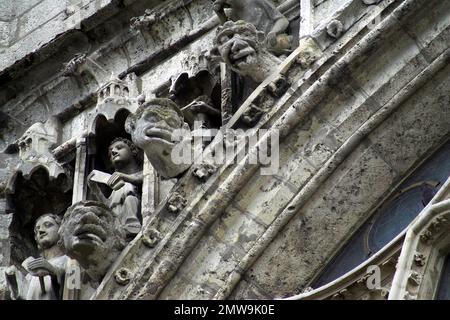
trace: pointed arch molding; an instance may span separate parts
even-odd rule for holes
[[[112,104],[110,109],[108,106],[101,106],[101,109],[97,110],[93,116],[88,118],[87,129],[88,127],[87,134],[91,135],[95,135],[97,126],[100,119],[103,119],[112,124],[116,119],[116,117],[119,113],[124,112],[130,113],[136,110],[137,104],[135,108],[133,104],[131,104],[127,107],[123,106],[117,106]]]
[[[450,251],[450,234],[448,231],[450,227],[450,177],[436,196],[430,203],[411,224],[407,232],[395,273],[389,296],[390,300],[425,300],[433,299],[437,291],[441,273],[443,268],[445,258]]]
[[[375,101],[375,97],[381,101],[376,112],[360,123],[358,128],[347,136],[334,151],[326,155],[325,159],[293,194],[292,198],[284,199],[279,192],[276,206],[268,214],[272,220],[263,227],[254,225],[257,233],[252,241],[248,243],[243,254],[236,250],[232,253],[240,256],[236,261],[220,256],[220,251],[225,251],[227,247],[220,244],[209,248],[207,232],[230,206],[236,195],[241,192],[252,177],[257,177],[258,165],[250,164],[247,158],[237,163],[222,165],[204,184],[192,176],[192,167],[172,189],[186,199],[186,206],[170,219],[168,200],[160,204],[152,218],[144,225],[143,230],[124,251],[105,278],[92,299],[154,299],[171,297],[171,293],[176,292],[178,297],[224,299],[230,297],[235,289],[260,258],[278,235],[297,213],[304,213],[302,209],[327,180],[348,157],[364,144],[364,140],[385,121],[416,92],[448,65],[450,49],[437,52],[426,64],[411,64],[418,68],[410,78],[401,80],[394,74],[389,82],[397,82],[395,92],[386,93],[388,85],[365,99]],[[378,26],[362,37],[356,45],[327,52],[304,73],[300,72],[298,62],[304,52],[298,49],[280,65],[277,74],[287,74],[299,80],[291,86],[285,95],[274,101],[272,109],[256,127],[255,132],[263,127],[271,129],[260,137],[259,144],[270,137],[270,130],[279,130],[281,139],[285,139],[290,134],[301,134],[302,126],[311,114],[346,76],[349,71],[364,67],[368,64],[375,47],[397,42],[396,32],[403,33],[399,25],[409,19],[411,15],[419,15],[427,1],[421,0],[407,0],[403,2],[387,2],[396,4],[385,18]],[[142,245],[143,235],[155,226],[156,219],[160,222],[156,227],[163,237],[153,248]],[[249,98],[240,109],[246,108],[257,96],[267,100],[271,93],[264,89],[271,83],[269,78]],[[129,268],[132,280],[126,285],[116,284],[113,273],[121,268]],[[214,286],[202,287],[194,280],[188,283],[193,276],[209,272]],[[218,259],[214,265],[207,265],[208,258],[197,263],[193,257],[206,251]],[[385,61],[385,66],[407,61],[414,58],[399,56],[397,61]],[[380,72],[369,73],[364,80],[379,80]],[[426,53],[427,49],[423,47],[412,52],[415,57]],[[246,213],[235,215],[240,219],[246,219]],[[328,59],[337,59],[336,63],[326,64]],[[365,28],[361,22],[358,32]],[[320,151],[318,142],[314,151]],[[432,40],[440,35],[433,34]],[[212,150],[216,142],[210,144]],[[319,80],[309,82],[310,78]],[[301,225],[300,230],[306,229]]]

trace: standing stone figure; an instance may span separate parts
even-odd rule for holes
[[[58,231],[61,223],[61,218],[54,214],[49,213],[41,216],[37,219],[34,230],[35,239],[42,256],[38,258],[29,257],[21,264],[28,273],[25,277],[15,266],[10,266],[6,271],[6,277],[11,294],[11,298],[15,300],[58,300],[62,298],[63,287],[66,265],[68,258],[63,252],[61,247],[58,245],[59,237]]]
[[[111,143],[109,147],[109,157],[115,171],[105,183],[114,190],[107,199],[100,189],[97,184],[93,183],[91,177],[98,172],[94,170],[89,179],[89,186],[93,192],[93,195],[100,201],[106,204],[119,219],[129,241],[140,231],[141,225],[140,190],[142,186],[143,179],[143,175],[138,158],[138,149],[130,140],[122,138],[116,138]]]

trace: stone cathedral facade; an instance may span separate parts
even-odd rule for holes
[[[386,299],[450,299],[450,1],[432,0],[29,0],[0,1],[0,299]]]

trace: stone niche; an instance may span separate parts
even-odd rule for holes
[[[46,213],[55,213],[59,215],[63,215],[65,210],[71,203],[72,195],[71,180],[65,176],[61,175],[54,179],[50,177],[47,170],[43,167],[39,167],[28,176],[24,176],[22,172],[17,172],[12,179],[7,190],[6,213],[12,214],[12,220],[9,229],[11,244],[11,250],[10,255],[12,264],[20,264],[26,258],[31,255],[36,257],[37,253],[33,230],[34,223],[39,216]]]

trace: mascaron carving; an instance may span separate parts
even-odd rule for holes
[[[117,216],[103,203],[95,201],[81,201],[68,208],[65,214],[59,231],[66,254],[70,257],[78,261],[81,266],[85,269],[87,278],[95,282],[99,283],[102,279],[125,246],[126,242],[126,235]]]
[[[190,131],[189,125],[184,121],[184,117],[178,106],[172,100],[159,98],[161,99],[152,99],[140,106],[135,113],[128,116],[125,126],[126,131],[130,133],[133,141],[137,146],[143,149],[147,157],[157,172],[164,178],[173,178],[178,176],[188,169],[192,165],[189,161],[178,163],[174,162],[173,151],[180,151],[186,149],[188,155],[191,147]]]
[[[258,83],[260,83],[271,74],[273,73],[281,61],[271,53],[269,52],[264,44],[264,33],[256,29],[255,26],[242,20],[234,22],[228,21],[222,26],[218,28],[214,42],[215,48],[218,52],[222,60],[229,65],[232,70],[243,76],[248,76]]]
[[[249,0],[245,1],[237,0],[216,0],[214,3],[214,9],[223,24],[228,20],[235,21],[241,20],[251,24],[265,36],[265,45],[269,51],[275,54],[279,54],[288,53],[291,46],[292,38],[285,33],[289,25],[289,21],[270,1],[264,0]]]

